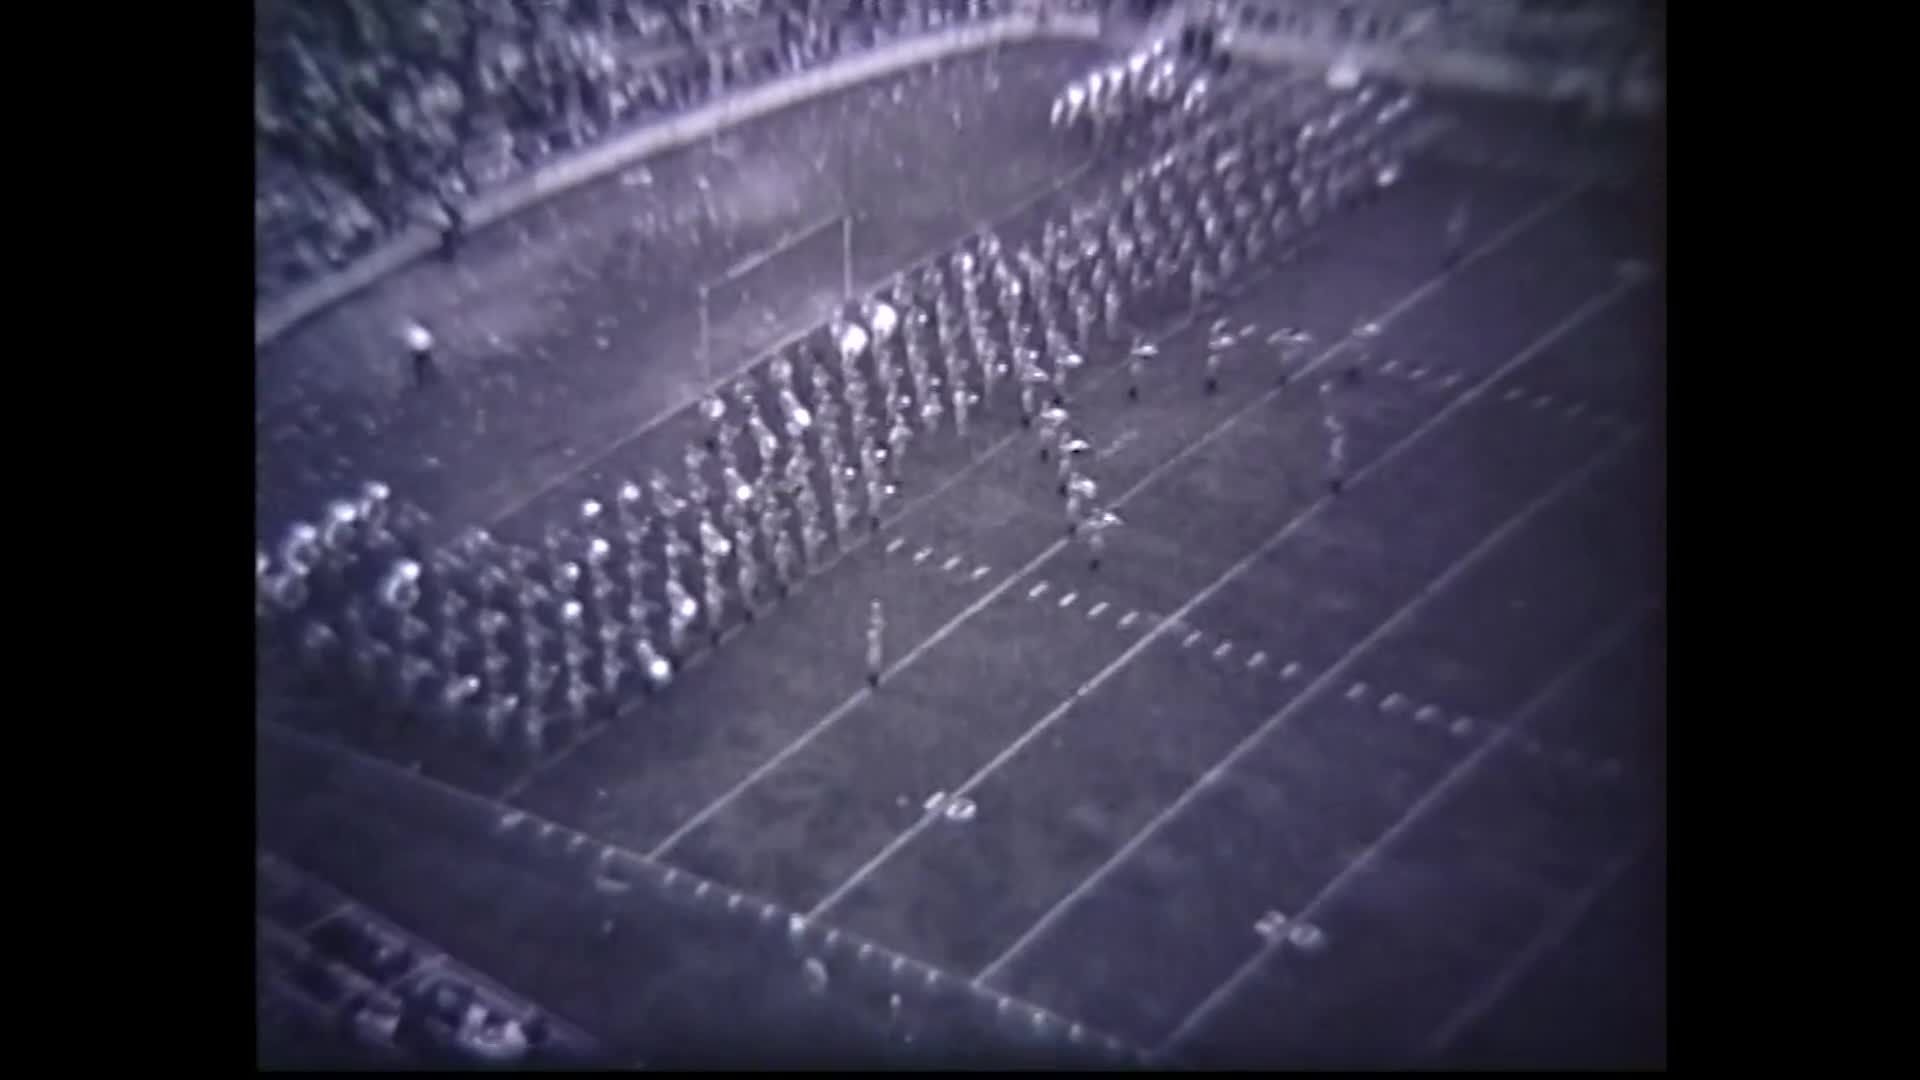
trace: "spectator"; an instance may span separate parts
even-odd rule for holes
[[[433,356],[434,340],[430,331],[418,322],[411,322],[404,331],[405,343],[411,358],[411,364],[416,387],[424,387],[431,381],[435,373]]]
[[[479,193],[630,126],[699,105],[715,87],[708,74],[717,65],[725,70],[724,90],[823,62],[883,37],[912,33],[947,22],[996,16],[1009,9],[1008,0],[568,0],[538,3],[515,0],[256,0],[255,57],[257,299],[268,299],[361,257],[410,227],[438,230],[444,256],[456,256],[468,221],[462,208]]]

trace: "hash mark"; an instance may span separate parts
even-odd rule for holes
[[[904,546],[905,542],[904,538],[900,537],[894,537],[886,546],[884,550],[884,554],[892,554]]]
[[[1091,619],[1096,618],[1109,607],[1109,603],[1103,601],[1096,604],[1088,610],[1087,617]]]
[[[1030,600],[1038,599],[1048,591],[1050,583],[1043,581],[1032,587],[1027,595]]]

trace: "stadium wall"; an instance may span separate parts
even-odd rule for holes
[[[1028,9],[980,23],[953,27],[896,41],[723,98],[556,161],[473,201],[464,209],[470,229],[489,225],[563,192],[621,170],[633,164],[798,103],[931,62],[1000,45],[1049,38],[1093,40],[1100,36],[1098,16]],[[256,314],[256,347],[262,347],[293,326],[437,250],[440,238],[435,229],[414,226],[338,273],[321,278],[261,307]]]

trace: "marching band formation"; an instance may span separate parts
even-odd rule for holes
[[[1210,74],[1189,70],[1157,48],[1089,76],[1054,103],[1059,127],[1143,152],[1095,205],[1046,224],[1034,248],[1009,249],[991,230],[836,315],[825,331],[698,403],[705,434],[685,447],[678,479],[659,469],[579,505],[571,523],[551,528],[537,547],[506,543],[477,528],[440,547],[426,543],[426,516],[377,482],[327,506],[321,525],[295,524],[274,551],[256,553],[257,607],[264,649],[304,670],[318,687],[349,687],[380,716],[482,745],[539,754],[672,681],[678,667],[874,532],[901,497],[911,450],[990,411],[1017,408],[1062,501],[1062,526],[1097,570],[1120,518],[1095,476],[1093,444],[1074,416],[1075,394],[1095,358],[1118,365],[1133,401],[1161,351],[1128,319],[1150,301],[1200,311],[1255,264],[1287,253],[1324,216],[1397,181],[1413,132],[1411,95],[1371,85],[1337,88],[1320,79],[1251,84],[1234,107]],[[1252,335],[1219,319],[1195,359],[1196,384],[1217,392],[1222,357]],[[884,612],[875,600],[867,622],[867,680],[877,687],[883,664]],[[1265,339],[1283,373],[1311,338],[1285,329]],[[1330,483],[1338,490],[1346,436],[1329,409]]]

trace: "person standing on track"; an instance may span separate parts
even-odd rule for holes
[[[442,205],[444,220],[440,233],[439,255],[442,260],[450,263],[456,260],[466,235],[466,224],[464,216],[456,204],[446,200]]]
[[[1063,499],[1067,496],[1069,479],[1076,470],[1076,465],[1082,458],[1091,453],[1091,442],[1069,429],[1063,429],[1057,442],[1057,469],[1060,481],[1059,494]]]
[[[1095,572],[1100,569],[1105,548],[1107,531],[1122,524],[1121,519],[1109,509],[1100,508],[1092,511],[1080,524],[1080,530],[1089,552],[1089,570]]]
[[[1328,436],[1327,481],[1330,494],[1338,496],[1343,492],[1346,482],[1347,448],[1346,427],[1340,415],[1335,398],[1337,382],[1331,377],[1321,383],[1320,392],[1323,408],[1323,424]]]
[[[884,659],[883,651],[885,622],[881,599],[875,598],[870,601],[866,637],[867,682],[870,688],[877,689],[880,683]]]
[[[1357,326],[1352,333],[1350,359],[1342,374],[1348,384],[1357,385],[1363,381],[1366,367],[1374,365],[1377,361],[1377,344],[1383,333],[1382,327],[1376,322],[1370,321]]]
[[[684,658],[687,645],[687,635],[692,623],[699,612],[699,606],[682,582],[677,564],[669,563],[664,589],[668,610],[668,645],[672,655],[678,658]]]
[[[1276,346],[1276,385],[1282,387],[1287,384],[1290,370],[1303,352],[1314,340],[1311,334],[1303,330],[1282,327],[1267,337],[1268,344]]]
[[[739,554],[736,570],[737,587],[739,592],[743,615],[747,622],[753,622],[757,616],[760,591],[759,567],[750,542],[744,540],[735,547]]]
[[[405,343],[410,355],[415,387],[424,387],[433,379],[435,372],[433,356],[434,338],[430,331],[417,320],[409,323],[404,332]]]
[[[1050,452],[1070,418],[1066,409],[1057,404],[1050,404],[1038,412],[1035,430],[1040,444],[1039,459],[1043,464],[1049,461]]]
[[[1137,338],[1129,353],[1127,361],[1127,370],[1129,381],[1127,396],[1129,401],[1138,402],[1140,386],[1144,379],[1148,362],[1158,354],[1157,346],[1152,342],[1143,338]]]
[[[770,516],[777,530],[772,535],[772,557],[774,566],[777,594],[784,599],[800,577],[800,555],[796,548],[790,532],[779,517]],[[802,527],[817,526],[809,519]]]
[[[956,431],[960,439],[964,441],[968,437],[970,409],[975,400],[966,380],[964,369],[959,369],[950,381],[951,405],[955,420]]]
[[[1204,383],[1206,393],[1210,395],[1218,393],[1221,366],[1226,354],[1237,345],[1237,339],[1225,317],[1215,320],[1209,332],[1204,365]]]
[[[703,398],[700,404],[701,415],[707,426],[707,432],[704,442],[706,452],[710,455],[716,455],[720,452],[721,437],[728,408],[724,398],[718,391],[713,391]]]
[[[1041,388],[1052,386],[1052,377],[1039,363],[1039,356],[1034,350],[1022,347],[1015,350],[1018,372],[1021,418],[1022,427],[1032,428],[1038,409],[1038,394]]]

